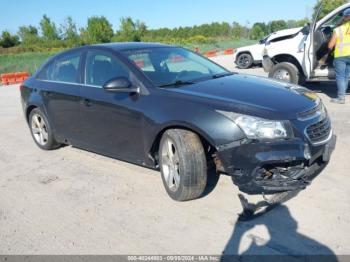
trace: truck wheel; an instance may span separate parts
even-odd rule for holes
[[[177,201],[185,201],[195,199],[201,196],[206,186],[207,180],[207,169],[206,156],[201,141],[197,135],[189,131],[180,129],[171,129],[164,133],[160,142],[159,160],[163,183],[168,194],[171,198]]]
[[[33,138],[35,142],[41,149],[46,150],[51,150],[55,149],[59,147],[59,145],[55,140],[54,138],[52,129],[47,118],[43,112],[38,108],[34,108],[30,113],[29,118],[29,125],[31,132]]]
[[[242,69],[246,69],[250,68],[253,64],[254,61],[252,56],[248,53],[243,53],[238,56],[236,61],[237,63],[238,68]]]
[[[295,84],[303,84],[304,82],[304,76],[300,73],[298,69],[294,64],[287,62],[283,62],[275,65],[269,73],[268,77],[273,78],[282,81]]]

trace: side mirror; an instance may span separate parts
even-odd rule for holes
[[[139,87],[132,87],[132,84],[127,78],[123,77],[116,77],[118,78],[114,78],[106,82],[103,86],[103,87],[106,91],[113,92],[136,93],[139,93],[140,91]]]

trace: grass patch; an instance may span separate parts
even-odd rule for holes
[[[14,54],[10,54],[0,55],[0,74],[2,73],[15,72],[19,72],[23,71],[28,72],[31,74],[33,74],[39,66],[55,53],[56,52],[45,52],[41,53],[32,53]]]
[[[58,51],[52,51],[48,52],[32,52],[17,54],[4,54],[0,55],[0,74],[4,73],[25,71],[33,74],[41,64],[45,62],[50,56],[54,55]],[[194,48],[198,47],[201,53],[211,50],[220,50],[228,48],[236,48],[256,43],[256,41],[247,39],[241,39],[237,40],[229,39],[225,39],[221,40],[218,40],[212,43],[189,44],[181,44],[185,47],[194,50]]]

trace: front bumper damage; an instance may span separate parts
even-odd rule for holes
[[[242,192],[249,194],[272,194],[305,189],[310,183],[326,166],[335,147],[336,140],[336,136],[332,135],[330,139],[325,144],[314,146],[300,139],[285,140],[279,141],[272,141],[256,142],[243,140],[226,145],[218,147],[217,162],[224,173],[232,176],[234,182]]]

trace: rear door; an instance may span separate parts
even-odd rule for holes
[[[79,113],[80,105],[80,86],[82,82],[81,72],[82,58],[82,51],[76,51],[60,56],[45,67],[37,77],[38,82],[42,95],[49,120],[55,131],[55,134],[59,140],[66,140],[72,143],[77,143],[80,139],[80,117]]]

